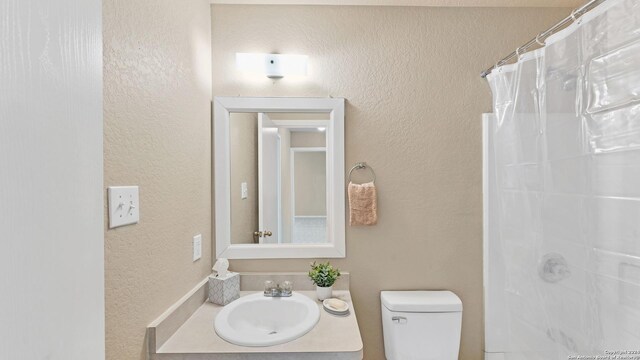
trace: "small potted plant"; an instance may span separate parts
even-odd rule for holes
[[[340,270],[332,266],[329,262],[325,263],[318,263],[315,262],[311,264],[311,269],[308,274],[309,277],[316,286],[317,299],[321,301],[332,297],[332,287],[335,282],[340,276]]]

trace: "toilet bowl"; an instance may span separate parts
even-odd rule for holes
[[[381,303],[385,353],[386,360],[457,360],[459,352],[461,331],[462,309],[462,302],[452,291],[381,291]]]

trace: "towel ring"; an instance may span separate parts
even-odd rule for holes
[[[351,182],[351,177],[354,170],[368,169],[370,172],[372,176],[372,181],[374,184],[376,180],[376,176],[372,168],[365,163],[367,162],[358,162],[350,169],[348,177],[348,181]]]

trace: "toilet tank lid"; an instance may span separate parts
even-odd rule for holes
[[[426,313],[435,312],[462,312],[462,303],[459,297],[450,291],[381,291],[381,298],[382,304],[391,311],[402,312],[422,312]]]

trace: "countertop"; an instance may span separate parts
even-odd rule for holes
[[[299,338],[288,343],[266,347],[245,347],[232,344],[219,337],[214,330],[214,320],[217,313],[224,307],[205,301],[177,330],[150,358],[157,360],[194,360],[217,359],[237,360],[254,359],[270,360],[281,359],[313,360],[318,359],[349,360],[361,360],[363,356],[363,345],[350,293],[348,290],[334,290],[333,296],[348,302],[351,310],[348,316],[337,316],[330,314],[323,309],[321,302],[317,301],[315,291],[295,291],[315,300],[320,308],[321,316],[317,324],[311,331]],[[256,293],[256,291],[240,291],[242,296]]]

